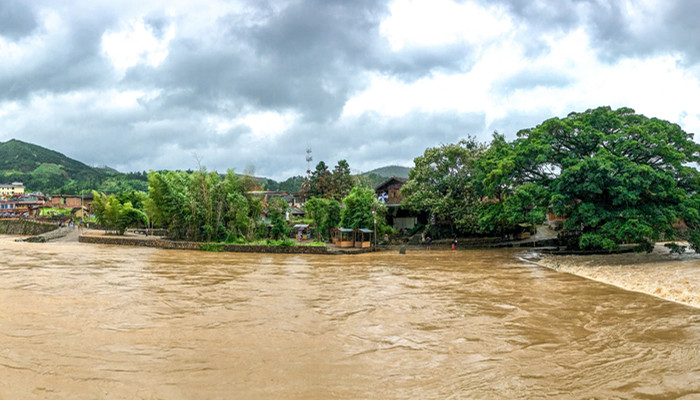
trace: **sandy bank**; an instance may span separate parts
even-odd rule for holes
[[[673,255],[661,244],[657,244],[654,251],[649,254],[644,253],[640,254],[633,253],[610,255],[580,256],[560,256],[544,255],[538,264],[559,271],[573,274],[616,286],[628,290],[645,293],[665,299],[700,308],[700,255],[689,250],[688,254],[678,255]]]

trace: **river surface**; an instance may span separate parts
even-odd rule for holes
[[[95,399],[483,399],[700,399],[700,313],[698,309],[543,268],[528,261],[533,255],[518,250],[394,252],[348,256],[324,256],[209,253],[66,243],[44,244],[18,243],[0,235],[0,399],[48,398]]]

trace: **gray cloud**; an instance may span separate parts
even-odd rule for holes
[[[27,2],[19,0],[5,0],[0,3],[0,36],[4,36],[14,41],[29,35],[38,27],[34,10]]]
[[[108,82],[108,77],[111,68],[101,54],[101,35],[113,20],[111,16],[92,13],[83,17],[73,17],[72,25],[59,35],[48,33],[43,29],[36,29],[31,32],[31,39],[43,42],[42,48],[11,70],[0,68],[0,100],[24,100],[33,93],[64,93],[86,88],[95,89],[103,88]],[[20,46],[25,44],[19,41]]]
[[[583,27],[592,37],[594,47],[598,49],[601,58],[614,62],[621,57],[639,57],[671,53],[681,54],[685,63],[694,64],[700,61],[700,26],[697,22],[697,18],[699,6],[696,0],[683,0],[662,2],[653,10],[649,10],[653,15],[652,21],[644,21],[644,26],[633,29],[632,24],[637,23],[628,16],[623,1],[591,0],[564,0],[553,2],[522,0],[495,0],[507,8],[513,17],[526,24],[528,28],[531,54],[536,55],[547,51],[548,47],[544,41],[545,35],[555,32],[566,32]],[[642,7],[633,3],[632,7]],[[481,2],[485,4],[494,4],[491,2]]]

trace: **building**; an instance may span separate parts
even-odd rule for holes
[[[79,211],[83,206],[89,214],[93,213],[92,203],[94,198],[93,194],[75,195],[67,195],[59,194],[57,195],[52,195],[49,203],[46,204],[47,207],[56,208],[64,208]]]
[[[387,206],[387,216],[386,214],[387,223],[393,228],[400,232],[405,232],[410,230],[420,223],[427,221],[427,216],[420,213],[413,212],[401,206],[402,197],[400,191],[401,187],[409,180],[393,176],[375,187],[375,192],[379,201]]]
[[[0,218],[3,218],[16,217],[16,212],[15,210],[17,201],[15,200],[0,200]]]
[[[40,193],[32,193],[30,194],[26,194],[11,196],[3,196],[0,200],[0,218],[34,217],[38,216],[40,208],[45,204],[46,200],[44,195]]]
[[[0,196],[15,196],[24,194],[25,188],[22,182],[14,182],[9,184],[0,184]]]

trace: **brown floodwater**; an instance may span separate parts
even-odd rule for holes
[[[405,256],[394,252],[347,256],[324,256],[209,253],[66,243],[45,244],[15,243],[11,237],[0,237],[0,398],[247,399],[527,399],[536,398],[587,399],[700,399],[700,313],[698,309],[543,268],[529,262],[533,255],[517,250],[408,252]]]

